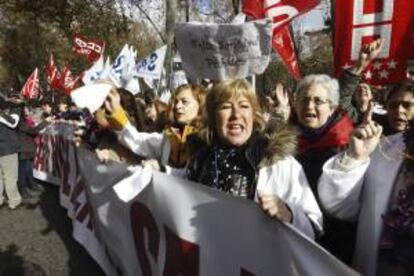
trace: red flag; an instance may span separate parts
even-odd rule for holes
[[[265,17],[264,13],[263,4],[263,0],[244,0],[243,3],[243,7],[242,9],[243,13],[251,17],[256,19]]]
[[[296,79],[300,78],[300,69],[299,69],[293,41],[288,26],[292,19],[311,10],[319,4],[320,0],[244,0],[243,5],[243,12],[248,15],[256,19],[266,17],[272,18],[274,23],[273,28],[273,47],[279,54],[283,60],[289,71],[293,76]]]
[[[409,60],[414,60],[414,6],[411,0],[385,0],[381,1],[371,0],[360,1],[352,0],[336,0],[334,9],[336,12],[335,17],[334,55],[335,69],[337,76],[345,68],[352,66],[354,62],[358,59],[358,55],[362,45],[371,41],[376,38],[381,37],[384,41],[383,46],[378,58],[364,71],[363,76],[367,82],[378,85],[382,85],[396,83],[403,81],[406,77],[405,71]]]
[[[37,67],[29,77],[23,87],[20,93],[22,97],[29,100],[38,98],[39,96],[39,82],[38,73],[38,69]]]
[[[55,90],[59,90],[60,88],[61,74],[56,66],[54,62],[53,55],[54,54],[51,54],[48,61],[47,66],[46,64],[47,77],[50,89]]]
[[[71,92],[77,85],[82,76],[82,74],[75,78],[69,68],[69,65],[66,65],[61,76],[60,85],[60,87],[66,95],[70,95]]]
[[[283,28],[283,26],[290,23],[292,19],[309,11],[316,7],[320,2],[320,0],[243,0],[243,12],[248,15],[254,18],[259,18],[268,17],[273,19],[274,25],[273,27],[274,31]]]
[[[275,34],[274,34],[272,42],[273,43],[273,47],[279,54],[282,59],[285,63],[290,74],[297,80],[301,79],[301,75],[296,55],[296,53],[290,31],[289,26],[286,25]]]
[[[86,57],[90,62],[94,62],[95,61],[103,54],[105,46],[105,44],[103,40],[92,40],[85,37],[79,34],[75,34],[74,37],[74,45],[72,48],[73,51],[78,54]]]

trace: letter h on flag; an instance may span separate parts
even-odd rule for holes
[[[406,73],[407,65],[414,60],[414,5],[412,0],[384,0],[380,1],[374,0],[336,0],[334,8],[334,58],[336,75],[340,74],[342,70],[351,67],[357,59],[362,45],[371,42],[373,39],[380,38],[384,41],[380,52],[376,60],[367,67],[362,76],[365,81],[377,85],[385,85],[398,83],[406,80]]]
[[[289,27],[289,24],[293,18],[307,12],[315,7],[319,4],[320,0],[243,0],[243,12],[248,15],[256,19],[267,17],[272,18],[274,23],[273,30],[273,39],[272,41],[273,47],[279,54],[286,65],[288,70],[297,81],[301,76],[293,41]]]

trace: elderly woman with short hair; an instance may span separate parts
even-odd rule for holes
[[[294,104],[294,115],[291,122],[299,127],[300,132],[298,152],[296,157],[303,167],[310,184],[311,188],[319,202],[317,191],[318,179],[321,175],[324,162],[342,150],[347,147],[354,124],[358,122],[359,113],[352,104],[352,97],[361,79],[360,74],[378,54],[383,43],[380,39],[362,47],[359,59],[354,68],[344,71],[339,81],[327,75],[310,75],[302,79],[298,84],[295,95]],[[342,261],[349,263],[355,241],[355,225],[338,220],[326,215],[324,219],[325,234],[318,242]]]
[[[296,156],[297,159],[303,167],[312,190],[319,202],[317,191],[317,181],[322,172],[324,162],[337,153],[347,147],[349,141],[349,137],[354,127],[353,122],[347,111],[341,108],[340,99],[339,84],[337,80],[326,75],[309,75],[299,82],[295,95],[294,106],[295,116],[292,121],[297,126],[300,131],[298,152]],[[335,219],[324,213],[324,223],[325,235],[318,240],[319,243],[337,257],[345,262],[349,262],[353,249],[355,233],[355,225]],[[347,73],[346,78],[348,78],[348,82],[353,82],[355,89],[357,84],[356,78]],[[352,94],[351,90],[346,91],[346,93]],[[345,92],[343,88],[341,92]]]

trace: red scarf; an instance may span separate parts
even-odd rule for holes
[[[341,148],[346,146],[349,142],[350,135],[354,127],[353,122],[349,116],[346,112],[341,115],[342,116],[332,127],[321,136],[316,142],[312,143],[304,139],[303,136],[299,137],[299,154],[301,154],[308,150],[313,149],[324,150],[328,148]]]

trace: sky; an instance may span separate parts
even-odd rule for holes
[[[303,15],[296,18],[293,23],[295,29],[299,29],[302,33],[303,32],[322,29],[324,27],[324,23],[323,12],[326,12],[327,7],[321,6],[317,7],[311,11]]]
[[[296,18],[293,22],[294,29],[300,31],[301,34],[307,31],[323,29],[324,25],[323,18],[323,14],[329,8],[326,3],[323,3],[311,11],[306,14],[300,16]],[[163,29],[164,20],[162,20],[162,16],[160,11],[162,5],[162,1],[146,1],[144,6],[147,11],[153,19],[154,23],[157,24],[159,29]],[[131,9],[133,10],[127,9],[131,14],[133,18],[139,19],[143,18],[137,8]],[[198,0],[202,3],[207,4],[209,0]],[[327,1],[322,1],[323,2]]]

